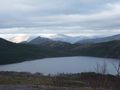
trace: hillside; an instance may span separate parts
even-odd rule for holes
[[[24,44],[18,44],[12,43],[2,39],[0,39],[0,59],[1,57],[0,62],[0,64],[5,64],[12,63],[21,62],[27,60],[35,59],[40,58],[49,57],[55,54],[56,53],[53,53],[50,51],[37,46]]]
[[[109,42],[100,43],[94,44],[88,44],[90,45],[87,44],[81,45],[71,50],[78,53],[78,55],[89,56],[101,57],[114,58],[120,58],[120,41],[111,41]]]
[[[44,44],[32,45],[34,44],[20,44],[12,43],[3,39],[0,39],[0,64],[4,64],[15,63],[24,61],[28,60],[44,58],[49,57],[53,57],[70,56],[92,56],[99,57],[116,58],[120,58],[120,41],[112,41],[103,43],[86,45],[77,44],[73,44],[62,42],[48,42]]]
[[[40,37],[38,37],[28,42],[29,43],[27,44],[34,45],[50,50],[55,51],[56,50],[63,51],[70,50],[74,45],[66,42],[60,41],[56,41],[51,39]]]

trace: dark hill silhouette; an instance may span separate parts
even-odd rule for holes
[[[15,63],[24,61],[28,60],[32,60],[37,59],[49,57],[55,57],[72,56],[90,56],[99,57],[116,58],[120,58],[120,41],[113,41],[101,43],[93,44],[88,45],[88,44],[81,45],[79,44],[72,44],[64,42],[55,41],[49,42],[47,42],[43,44],[26,44],[22,43],[18,44],[10,42],[6,40],[0,38],[0,64],[4,64]]]

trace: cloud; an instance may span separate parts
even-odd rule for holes
[[[6,34],[43,34],[60,33],[81,35],[81,33],[85,35],[92,35],[105,34],[109,33],[110,34],[114,33],[115,34],[119,33],[120,29],[120,11],[119,13],[120,8],[120,4],[119,0],[9,0],[0,0],[0,33],[1,35]]]
[[[28,35],[24,34],[20,34],[16,36],[9,39],[9,40],[13,42],[18,43],[28,40],[30,37]]]

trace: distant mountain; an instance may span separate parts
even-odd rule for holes
[[[53,40],[46,38],[42,37],[38,36],[40,37],[35,38],[28,42],[30,44],[35,44],[36,45],[43,44],[51,42],[53,42]]]
[[[74,36],[73,38],[73,36],[69,36],[62,34],[55,34],[57,35],[53,35],[49,37],[51,39],[57,41],[61,41],[65,42],[72,43],[72,44],[78,41],[79,40],[87,39],[87,37],[78,36]]]
[[[72,46],[72,44],[65,42],[61,41],[57,41],[50,39],[42,37],[38,37],[34,39],[29,42],[28,43],[28,44],[37,45],[41,47],[43,47],[47,49],[61,50],[62,50],[65,49],[63,50],[70,49]]]
[[[75,43],[80,44],[91,44],[96,43],[107,42],[116,40],[120,40],[120,34],[116,35],[107,37],[100,38],[90,39],[80,40],[77,42]]]

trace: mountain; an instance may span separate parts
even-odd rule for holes
[[[120,34],[116,35],[107,37],[100,38],[90,39],[80,40],[77,42],[75,43],[80,44],[89,44],[96,43],[107,42],[116,40],[120,40]]]
[[[74,36],[69,36],[62,34],[55,34],[57,35],[53,35],[49,37],[51,39],[57,41],[67,42],[72,44],[78,41],[79,40],[87,39],[87,37],[78,36],[74,37],[76,36],[72,37]]]
[[[13,43],[4,39],[0,38],[0,48],[5,47],[7,47],[8,45],[8,47],[12,45],[13,45]]]
[[[72,49],[72,52],[77,52],[78,55],[87,56],[101,57],[112,58],[118,58],[119,60],[120,56],[120,40],[115,40],[113,41],[105,42],[101,43],[91,44],[81,45],[77,47]]]
[[[93,44],[72,44],[64,42],[55,41],[51,40],[47,42],[43,43],[40,42],[40,45],[38,42],[37,45],[34,41],[35,44],[32,43],[32,44],[27,43],[27,44],[22,43],[18,44],[10,42],[6,40],[0,38],[0,64],[7,64],[21,62],[29,60],[40,59],[40,58],[57,57],[74,56],[91,56],[98,57],[115,58],[120,58],[120,40],[105,42]],[[31,41],[38,40],[40,38],[41,40],[40,36],[39,38],[33,40]],[[48,39],[41,39],[43,40],[50,40]]]
[[[0,39],[0,64],[7,64],[20,62],[28,60],[43,58],[47,57],[56,56],[56,53],[58,54],[57,52],[53,51],[55,52],[46,49],[44,48],[39,47],[34,45],[22,44],[18,44],[7,41],[3,39]]]
[[[47,38],[41,37],[40,36],[36,38],[31,40],[32,41],[27,42],[30,44],[35,44],[36,45],[43,44],[51,42],[53,42],[53,40]]]
[[[71,44],[66,42],[60,41],[56,41],[51,39],[40,37],[38,37],[34,39],[27,43],[29,44],[36,45],[40,47],[42,47],[47,49],[58,50],[62,50],[65,49],[63,50],[69,49],[74,45]]]
[[[71,55],[67,52],[70,48],[71,50],[71,44],[62,42],[55,42],[57,41],[53,42],[55,41],[44,43],[45,44],[41,44],[41,41],[39,45],[37,42],[37,45],[34,41],[35,44],[31,43],[33,44],[25,43],[13,43],[6,40],[0,38],[0,64],[7,64],[21,62],[29,60],[44,58],[51,57],[69,56]],[[45,39],[43,40],[47,40],[49,39]],[[36,38],[35,40],[37,40]]]

